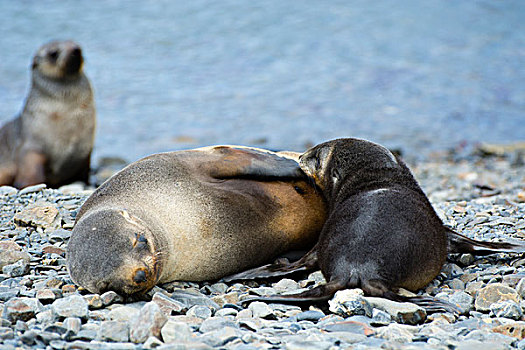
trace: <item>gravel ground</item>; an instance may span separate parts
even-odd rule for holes
[[[73,284],[65,268],[65,250],[77,210],[93,190],[70,184],[56,191],[38,185],[19,191],[9,187],[0,187],[0,263],[2,270],[0,277],[0,348],[95,349],[205,349],[214,348],[237,349],[372,349],[376,348],[397,349],[490,349],[525,348],[525,325],[523,313],[525,306],[525,260],[518,254],[497,254],[482,258],[465,255],[451,256],[440,275],[422,292],[455,303],[463,311],[460,316],[444,313],[428,315],[417,305],[361,296],[359,289],[338,292],[328,304],[296,306],[255,302],[244,308],[237,306],[238,301],[248,294],[262,295],[295,291],[324,282],[320,271],[290,279],[230,284],[175,282],[155,287],[143,301],[127,301],[111,291],[101,295],[91,294]],[[437,155],[411,167],[443,220],[459,232],[473,238],[491,240],[525,239],[525,167],[522,153],[514,152],[499,156],[459,156],[447,154]]]

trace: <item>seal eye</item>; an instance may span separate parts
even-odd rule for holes
[[[302,195],[303,195],[307,192],[304,189],[298,186],[294,186],[295,191],[299,194]]]
[[[133,247],[135,248],[139,248],[141,249],[149,247],[148,246],[147,242],[148,244],[147,238],[143,235],[139,233],[136,233],[135,235],[135,239],[133,243]]]
[[[51,60],[56,61],[58,57],[58,50],[55,50],[51,51],[48,55],[50,59],[51,57]]]

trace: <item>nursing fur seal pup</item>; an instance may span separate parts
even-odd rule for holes
[[[0,128],[0,185],[13,185],[20,188],[39,183],[45,183],[51,187],[56,187],[76,181],[88,182],[90,158],[94,143],[95,123],[95,107],[91,85],[82,70],[83,58],[80,46],[72,41],[53,41],[42,46],[34,56],[32,64],[32,79],[30,91],[21,114]]]
[[[367,296],[385,297],[392,300],[415,302],[430,311],[456,311],[454,306],[430,297],[419,296],[405,297],[396,294],[399,288],[415,291],[424,287],[438,275],[449,252],[463,252],[487,254],[497,251],[525,251],[522,244],[478,242],[458,234],[443,225],[424,193],[402,160],[380,145],[360,139],[338,139],[315,146],[300,157],[300,164],[305,173],[313,179],[328,202],[328,216],[315,247],[298,262],[268,265],[225,278],[224,281],[279,276],[295,272],[320,268],[328,283],[299,294],[250,298],[243,302],[258,300],[280,302],[319,301],[331,298],[337,290],[349,288],[361,288]]]
[[[292,153],[279,153],[236,146],[215,146],[192,150],[155,154],[131,164],[102,184],[87,200],[79,211],[67,250],[67,267],[74,282],[94,293],[112,290],[125,295],[141,294],[152,288],[155,284],[177,280],[193,281],[212,280],[268,262],[279,254],[294,249],[310,249],[315,242],[326,217],[324,200],[309,183]]]

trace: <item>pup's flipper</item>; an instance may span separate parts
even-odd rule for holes
[[[448,253],[468,253],[476,255],[487,255],[497,253],[521,253],[525,252],[525,242],[516,241],[512,242],[488,242],[471,239],[458,233],[447,227],[445,227],[447,231],[448,247]]]
[[[256,301],[298,304],[308,302],[322,302],[331,299],[337,291],[347,288],[345,285],[335,280],[324,284],[298,294],[282,295],[276,295],[252,297],[242,300],[241,303],[244,304]],[[386,291],[381,297],[387,299],[397,302],[406,302],[413,303],[425,309],[427,314],[439,312],[449,312],[457,315],[461,314],[461,310],[456,306],[450,303],[428,296],[420,296],[408,297],[402,296],[390,291]]]
[[[228,276],[223,278],[222,281],[227,282],[242,280],[249,280],[282,276],[292,274],[298,272],[302,272],[317,269],[317,253],[315,247],[297,261],[292,263],[280,263],[270,264],[248,270],[243,272]]]

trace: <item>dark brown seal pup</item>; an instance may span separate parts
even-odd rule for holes
[[[92,89],[88,80],[82,70],[83,58],[80,46],[72,41],[53,41],[41,47],[33,58],[31,88],[23,110],[20,115],[3,126],[0,130],[0,185],[13,185],[19,188],[38,183],[45,183],[52,187],[57,187],[75,181],[88,182],[90,159],[94,141],[95,123],[95,109]]]
[[[131,164],[104,183],[86,201],[79,212],[67,250],[67,266],[72,278],[76,283],[92,292],[100,293],[109,289],[127,295],[145,292],[156,284],[175,280],[198,281],[216,279],[269,261],[280,253],[293,249],[309,249],[315,242],[325,219],[325,205],[322,198],[309,183],[296,160],[268,151],[230,146],[216,146],[193,150],[156,154]]]
[[[447,250],[454,251],[489,253],[496,249],[523,249],[523,247],[505,243],[493,244],[471,240],[452,231],[444,226],[411,173],[402,160],[380,145],[360,139],[339,139],[321,144],[309,150],[299,158],[303,170],[315,180],[328,202],[328,217],[315,247],[297,263],[269,265],[226,278],[227,281],[257,277],[266,277],[282,275],[292,272],[320,268],[328,283],[296,295],[260,297],[247,300],[282,301],[312,301],[329,299],[338,290],[349,288],[361,288],[366,295],[384,297],[399,301],[410,301],[420,304],[429,310],[436,309],[454,310],[454,306],[426,297],[402,297],[396,294],[399,287],[414,291],[424,287],[438,275],[447,256]]]

